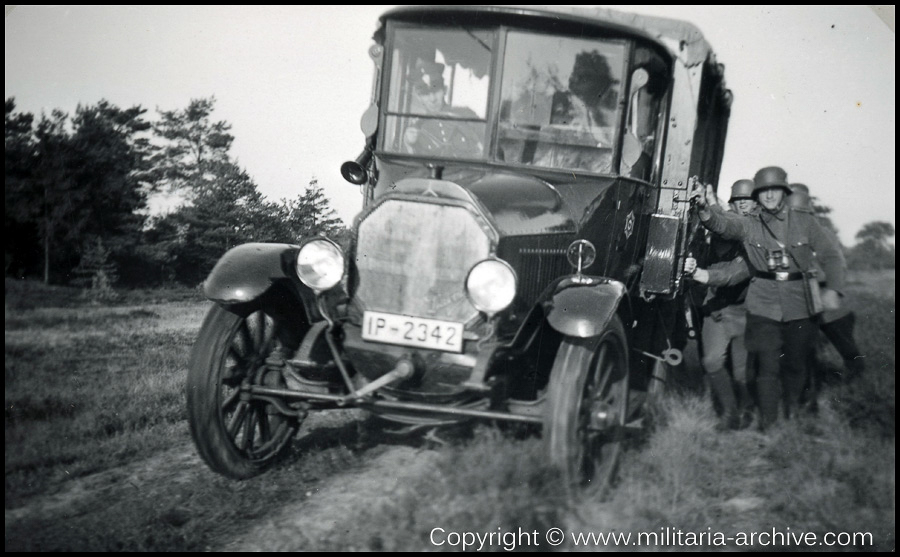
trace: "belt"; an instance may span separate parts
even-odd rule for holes
[[[779,282],[800,280],[804,278],[804,273],[800,272],[793,272],[781,271],[773,272],[755,271],[754,276],[757,278],[779,281]]]

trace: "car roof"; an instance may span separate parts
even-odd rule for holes
[[[446,15],[469,16],[475,21],[487,14],[537,19],[550,19],[589,26],[652,40],[662,46],[673,56],[689,67],[701,64],[710,56],[711,48],[698,28],[689,22],[675,19],[637,14],[596,7],[544,6],[456,6],[403,6],[387,11],[381,16],[381,20],[392,18],[416,19],[439,13]]]

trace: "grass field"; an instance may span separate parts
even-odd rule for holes
[[[207,549],[342,550],[460,550],[448,532],[496,534],[484,549],[505,550],[502,534],[519,533],[517,549],[535,549],[520,532],[541,532],[540,549],[617,549],[610,540],[589,539],[577,544],[572,534],[656,534],[641,545],[673,550],[675,531],[708,536],[687,549],[716,549],[714,532],[729,537],[764,532],[813,533],[821,540],[829,533],[866,534],[841,546],[814,546],[826,550],[894,550],[895,448],[894,271],[853,275],[845,298],[858,315],[856,336],[867,359],[867,374],[849,385],[833,385],[824,390],[820,414],[783,423],[769,432],[719,432],[708,398],[670,397],[654,430],[625,453],[616,487],[605,496],[592,489],[570,495],[546,464],[539,438],[521,439],[487,426],[446,431],[433,438],[385,438],[378,419],[328,414],[316,417],[311,433],[294,443],[286,459],[265,475],[239,483],[209,473],[193,452],[185,420],[184,379],[190,349],[208,305],[195,291],[123,292],[115,305],[94,305],[74,290],[7,281],[5,322],[6,550],[202,550]],[[558,527],[570,536],[559,546],[549,545],[542,535]],[[830,349],[821,354],[824,366],[838,368],[840,359]],[[758,540],[751,549],[774,549]],[[731,548],[745,547],[734,539],[725,542]]]

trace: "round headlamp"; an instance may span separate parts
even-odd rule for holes
[[[298,276],[303,283],[317,292],[328,290],[340,282],[344,271],[344,257],[340,248],[330,240],[322,238],[313,240],[303,245],[297,254],[296,269]]]
[[[476,309],[491,315],[503,310],[511,304],[516,294],[516,276],[514,271],[506,262],[496,259],[487,259],[476,264],[470,271],[466,281],[466,289],[468,297]]]

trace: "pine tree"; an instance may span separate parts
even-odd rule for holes
[[[112,287],[118,280],[117,266],[111,259],[111,252],[105,245],[100,236],[84,243],[80,262],[73,271],[76,277],[73,282],[77,285],[90,288],[86,294],[96,301],[108,301],[118,298]]]
[[[191,99],[185,110],[159,111],[160,120],[154,127],[156,135],[166,143],[154,157],[154,175],[158,188],[169,193],[177,193],[189,201],[215,185],[216,170],[223,164],[231,162],[228,152],[234,139],[229,132],[231,125],[224,121],[212,121],[212,113],[215,107],[215,97]]]

